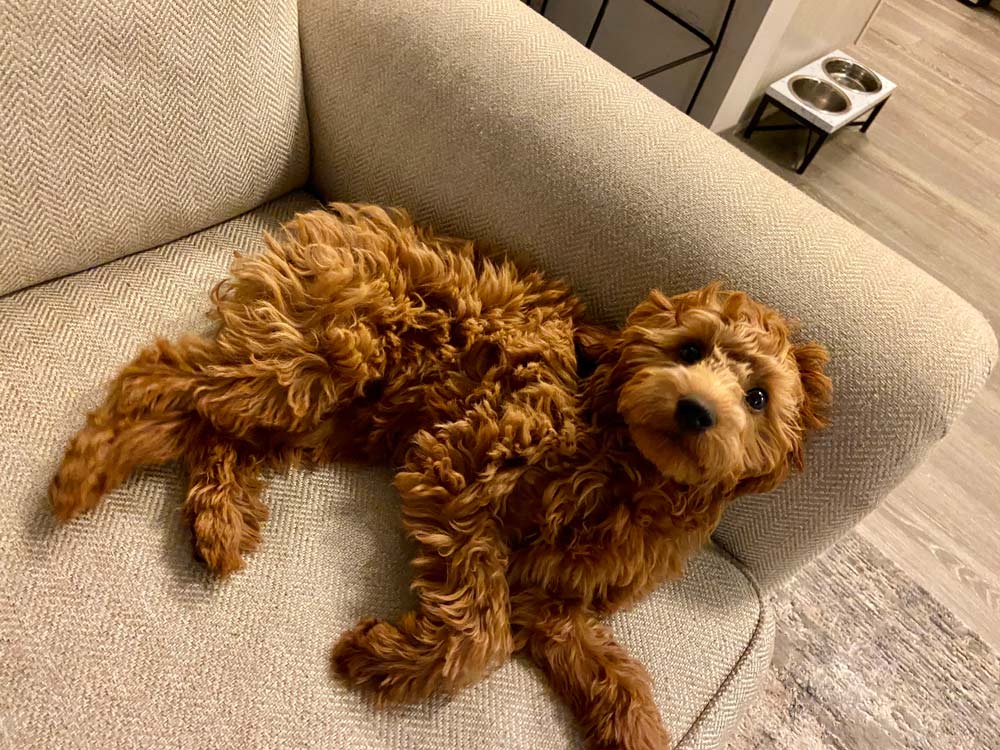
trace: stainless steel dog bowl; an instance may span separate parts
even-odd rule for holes
[[[850,105],[848,98],[841,91],[831,84],[820,79],[810,76],[800,76],[791,80],[789,85],[792,92],[796,97],[808,105],[818,110],[835,114],[845,112]]]
[[[832,80],[852,90],[867,93],[875,93],[883,87],[881,81],[875,73],[863,66],[843,58],[830,58],[824,62],[823,69]]]

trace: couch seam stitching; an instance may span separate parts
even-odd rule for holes
[[[675,746],[675,750],[680,750],[717,704],[720,697],[726,690],[742,667],[747,661],[755,646],[759,642],[763,627],[765,607],[761,589],[754,577],[738,561],[730,552],[724,551],[727,557],[731,558],[734,566],[743,576],[750,586],[758,601],[758,615],[754,628],[743,651],[719,685],[706,704],[692,722],[688,729]]]

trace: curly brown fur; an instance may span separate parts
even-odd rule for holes
[[[801,463],[804,432],[821,426],[830,388],[822,346],[791,343],[788,324],[776,313],[742,294],[713,287],[671,298],[655,291],[635,308],[621,331],[586,323],[581,305],[566,286],[477,253],[469,242],[435,235],[400,212],[338,204],[331,211],[299,215],[260,257],[238,257],[230,278],[213,291],[218,327],[212,336],[157,342],[123,370],[69,447],[49,492],[55,514],[65,521],[92,507],[137,465],[181,459],[192,477],[184,512],[191,522],[197,553],[211,570],[226,576],[257,543],[267,512],[260,500],[260,470],[346,458],[394,464],[406,530],[419,547],[412,566],[419,607],[396,622],[369,620],[344,634],[332,653],[335,671],[382,702],[411,701],[474,683],[517,651],[530,655],[581,721],[592,747],[652,750],[668,743],[645,670],[625,653],[598,618],[636,601],[665,579],[680,575],[686,560],[707,540],[729,502],[742,493],[767,491]],[[768,402],[754,411],[746,394],[766,388]]]

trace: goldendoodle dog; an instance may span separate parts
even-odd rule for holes
[[[411,701],[471,684],[519,651],[534,660],[583,725],[590,747],[662,750],[668,743],[645,670],[617,645],[601,617],[638,600],[663,581],[681,574],[685,561],[704,544],[734,497],[770,490],[802,463],[803,438],[822,423],[830,392],[825,349],[814,343],[792,343],[789,325],[779,314],[739,292],[708,288],[670,298],[655,290],[633,310],[621,330],[590,324],[568,286],[476,251],[471,243],[415,226],[405,213],[366,205],[333,204],[330,210],[298,215],[259,257],[237,257],[230,276],[212,293],[218,325],[212,335],[157,341],[121,371],[101,404],[69,445],[49,493],[54,512],[63,521],[89,509],[139,465],[180,460],[191,473],[185,508],[199,558],[220,576],[241,568],[243,554],[257,547],[267,511],[261,500],[261,470],[346,459],[394,465],[405,527],[418,549],[412,565],[419,606],[396,622],[369,620],[344,634],[333,650],[333,668],[349,683],[368,690],[381,702]]]

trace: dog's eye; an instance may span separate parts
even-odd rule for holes
[[[767,403],[768,399],[768,394],[764,389],[758,388],[753,388],[746,393],[746,401],[748,405],[752,410],[757,411],[763,410]]]
[[[686,364],[695,364],[703,358],[702,348],[696,343],[690,342],[682,345],[678,351],[678,356],[681,361]]]

